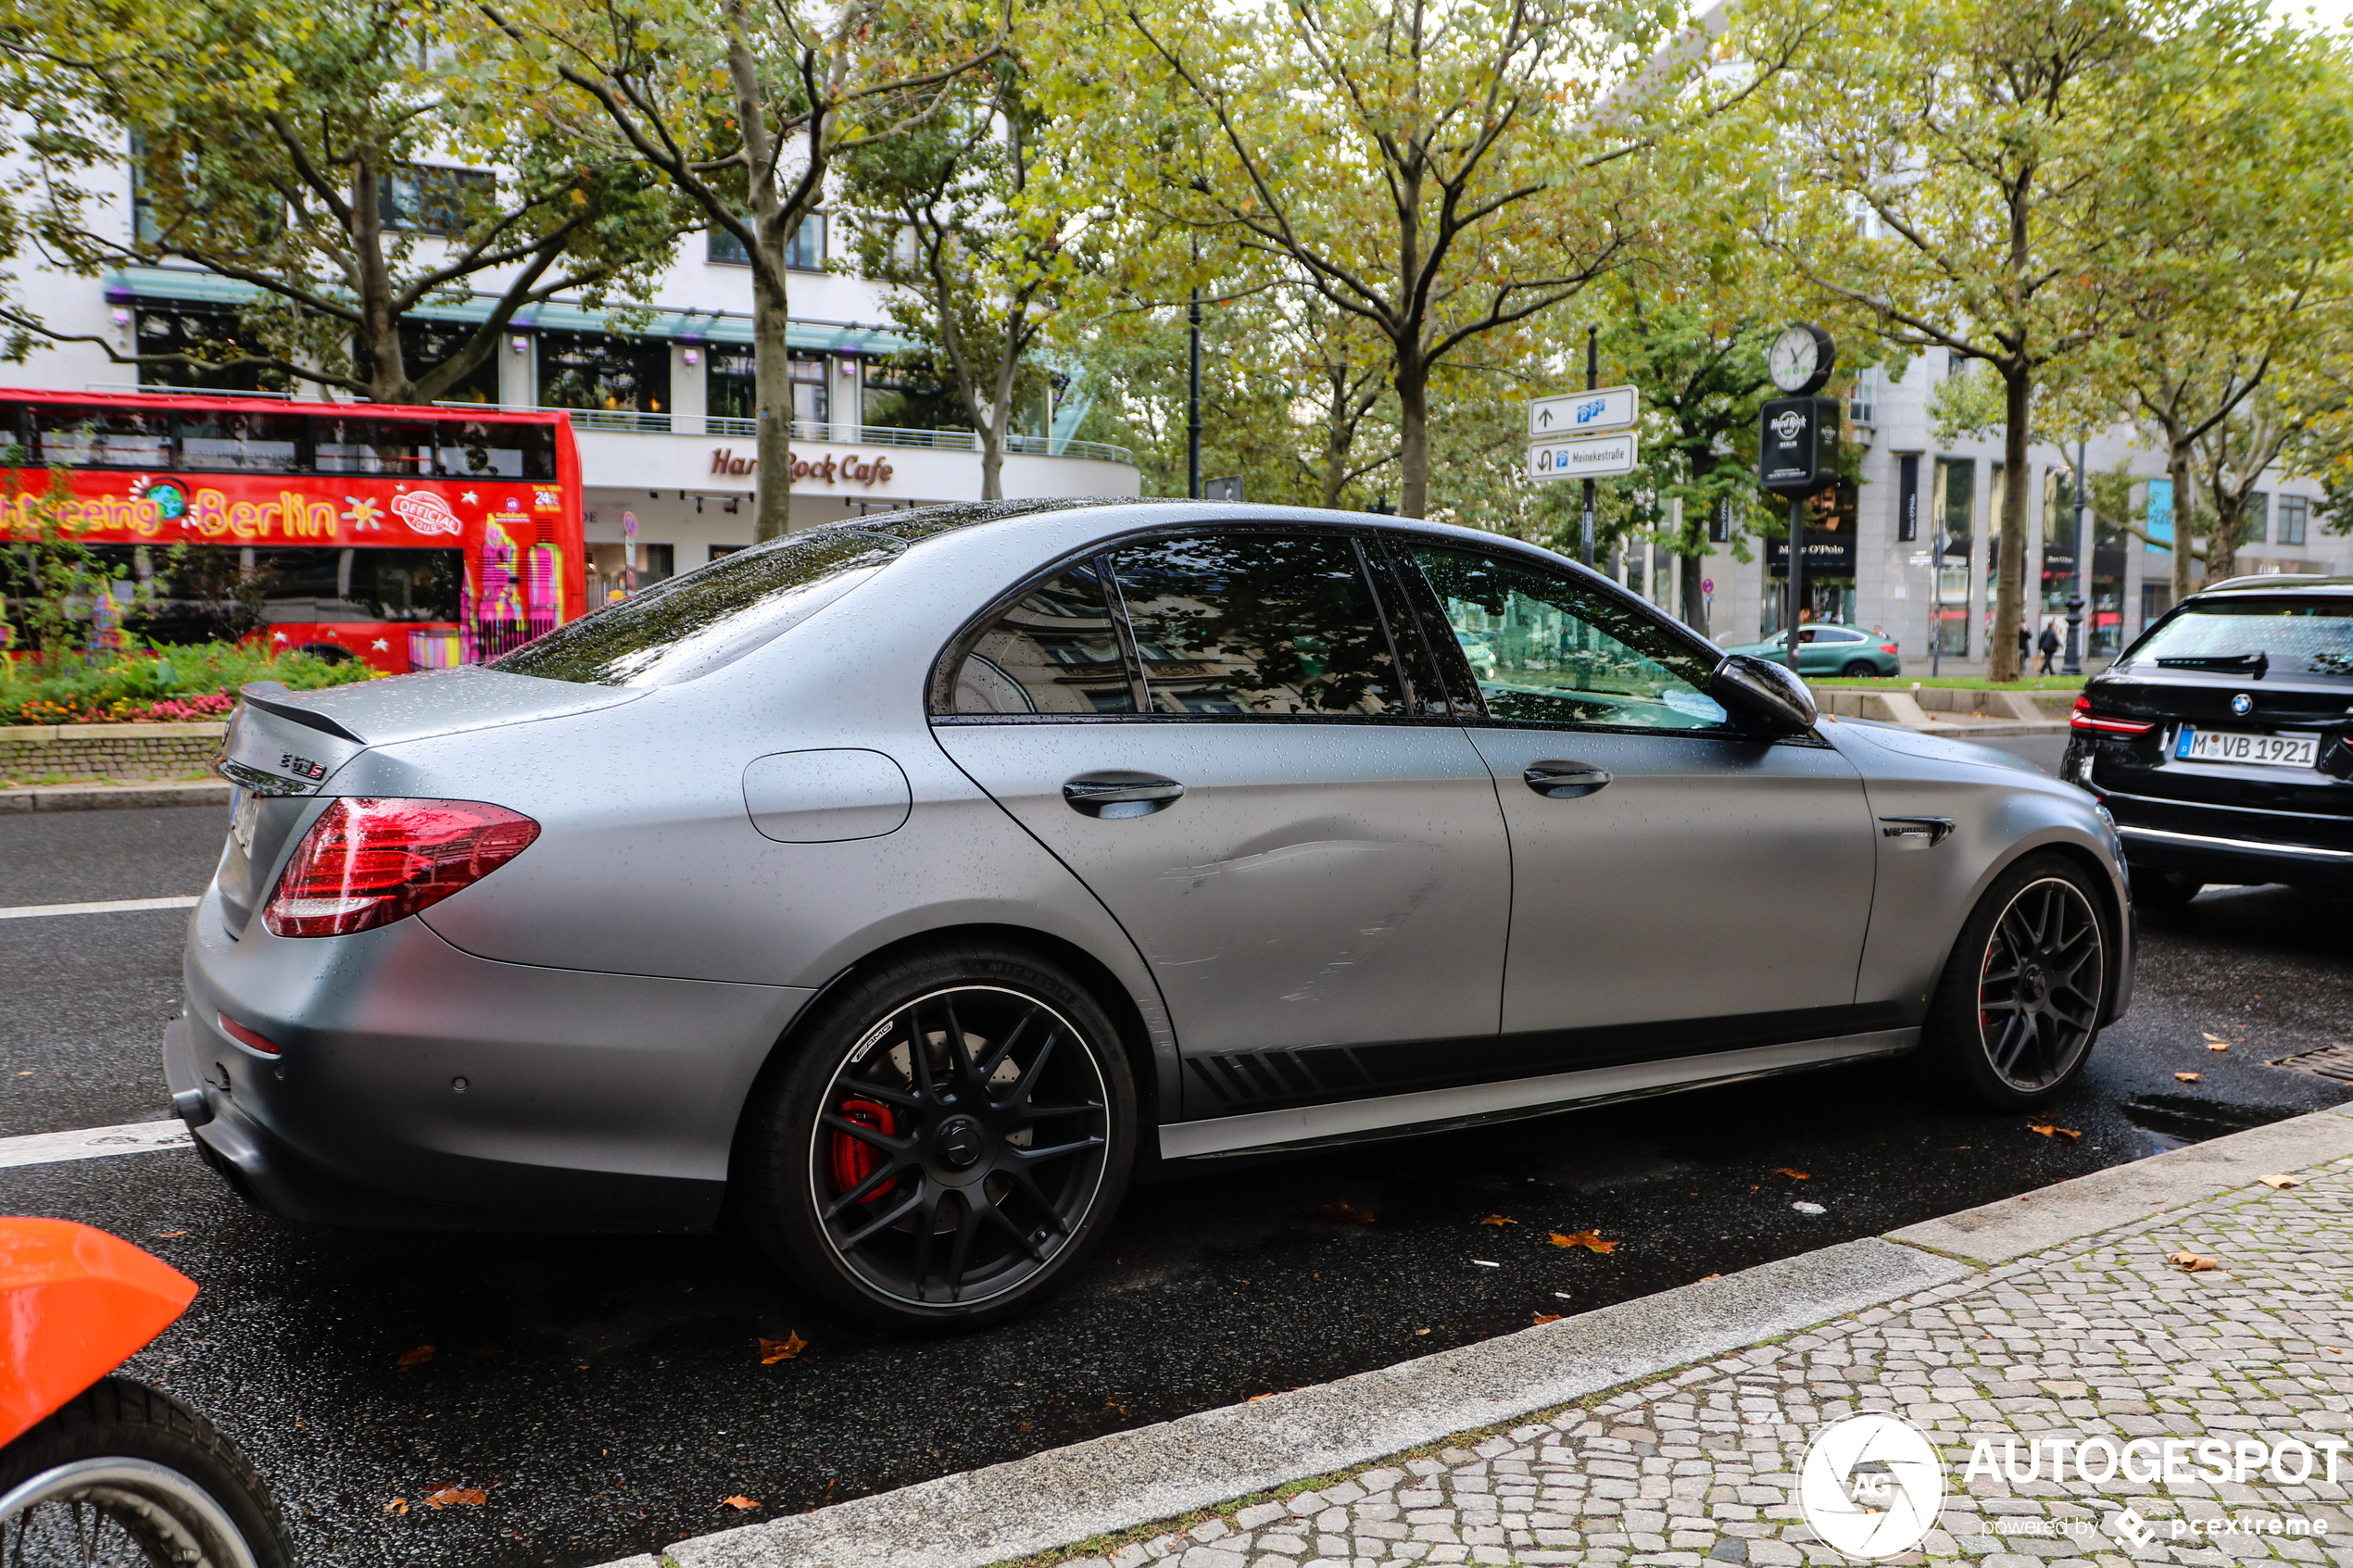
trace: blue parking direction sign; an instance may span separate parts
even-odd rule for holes
[[[1636,387],[1622,385],[1534,399],[1529,404],[1529,437],[1536,441],[1631,427],[1639,416],[1639,396]]]

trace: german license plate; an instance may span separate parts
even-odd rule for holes
[[[231,841],[240,852],[249,858],[252,852],[254,835],[258,822],[259,797],[245,790],[240,785],[235,792],[239,797],[232,812]]]
[[[2176,744],[2175,758],[2185,760],[2311,768],[2317,758],[2317,737],[2312,735],[2289,735],[2201,730],[2184,724]]]

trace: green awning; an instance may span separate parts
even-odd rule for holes
[[[265,295],[256,285],[192,269],[132,266],[108,273],[104,280],[107,300],[120,303],[141,299],[232,306],[251,305]],[[664,308],[652,311],[629,335],[748,346],[753,341],[752,321],[747,314]],[[787,345],[794,349],[879,355],[904,352],[916,345],[886,328],[856,324],[794,320],[787,327]],[[511,323],[517,332],[536,329],[586,332],[621,332],[617,314],[556,300],[522,308]],[[413,314],[421,320],[475,324],[489,319],[494,297],[478,294],[462,298],[444,298],[420,307]]]

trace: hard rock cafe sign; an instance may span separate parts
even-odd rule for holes
[[[792,458],[790,478],[793,484],[820,483],[828,486],[852,483],[869,488],[890,482],[894,469],[887,458],[880,454],[866,458],[853,452],[839,456],[829,456],[814,459],[799,456]],[[738,455],[733,448],[713,448],[711,471],[714,476],[749,477],[757,474],[757,455]]]

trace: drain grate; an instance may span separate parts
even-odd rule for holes
[[[2268,1064],[2353,1085],[2353,1045],[2332,1043],[2314,1049],[2273,1060]]]

